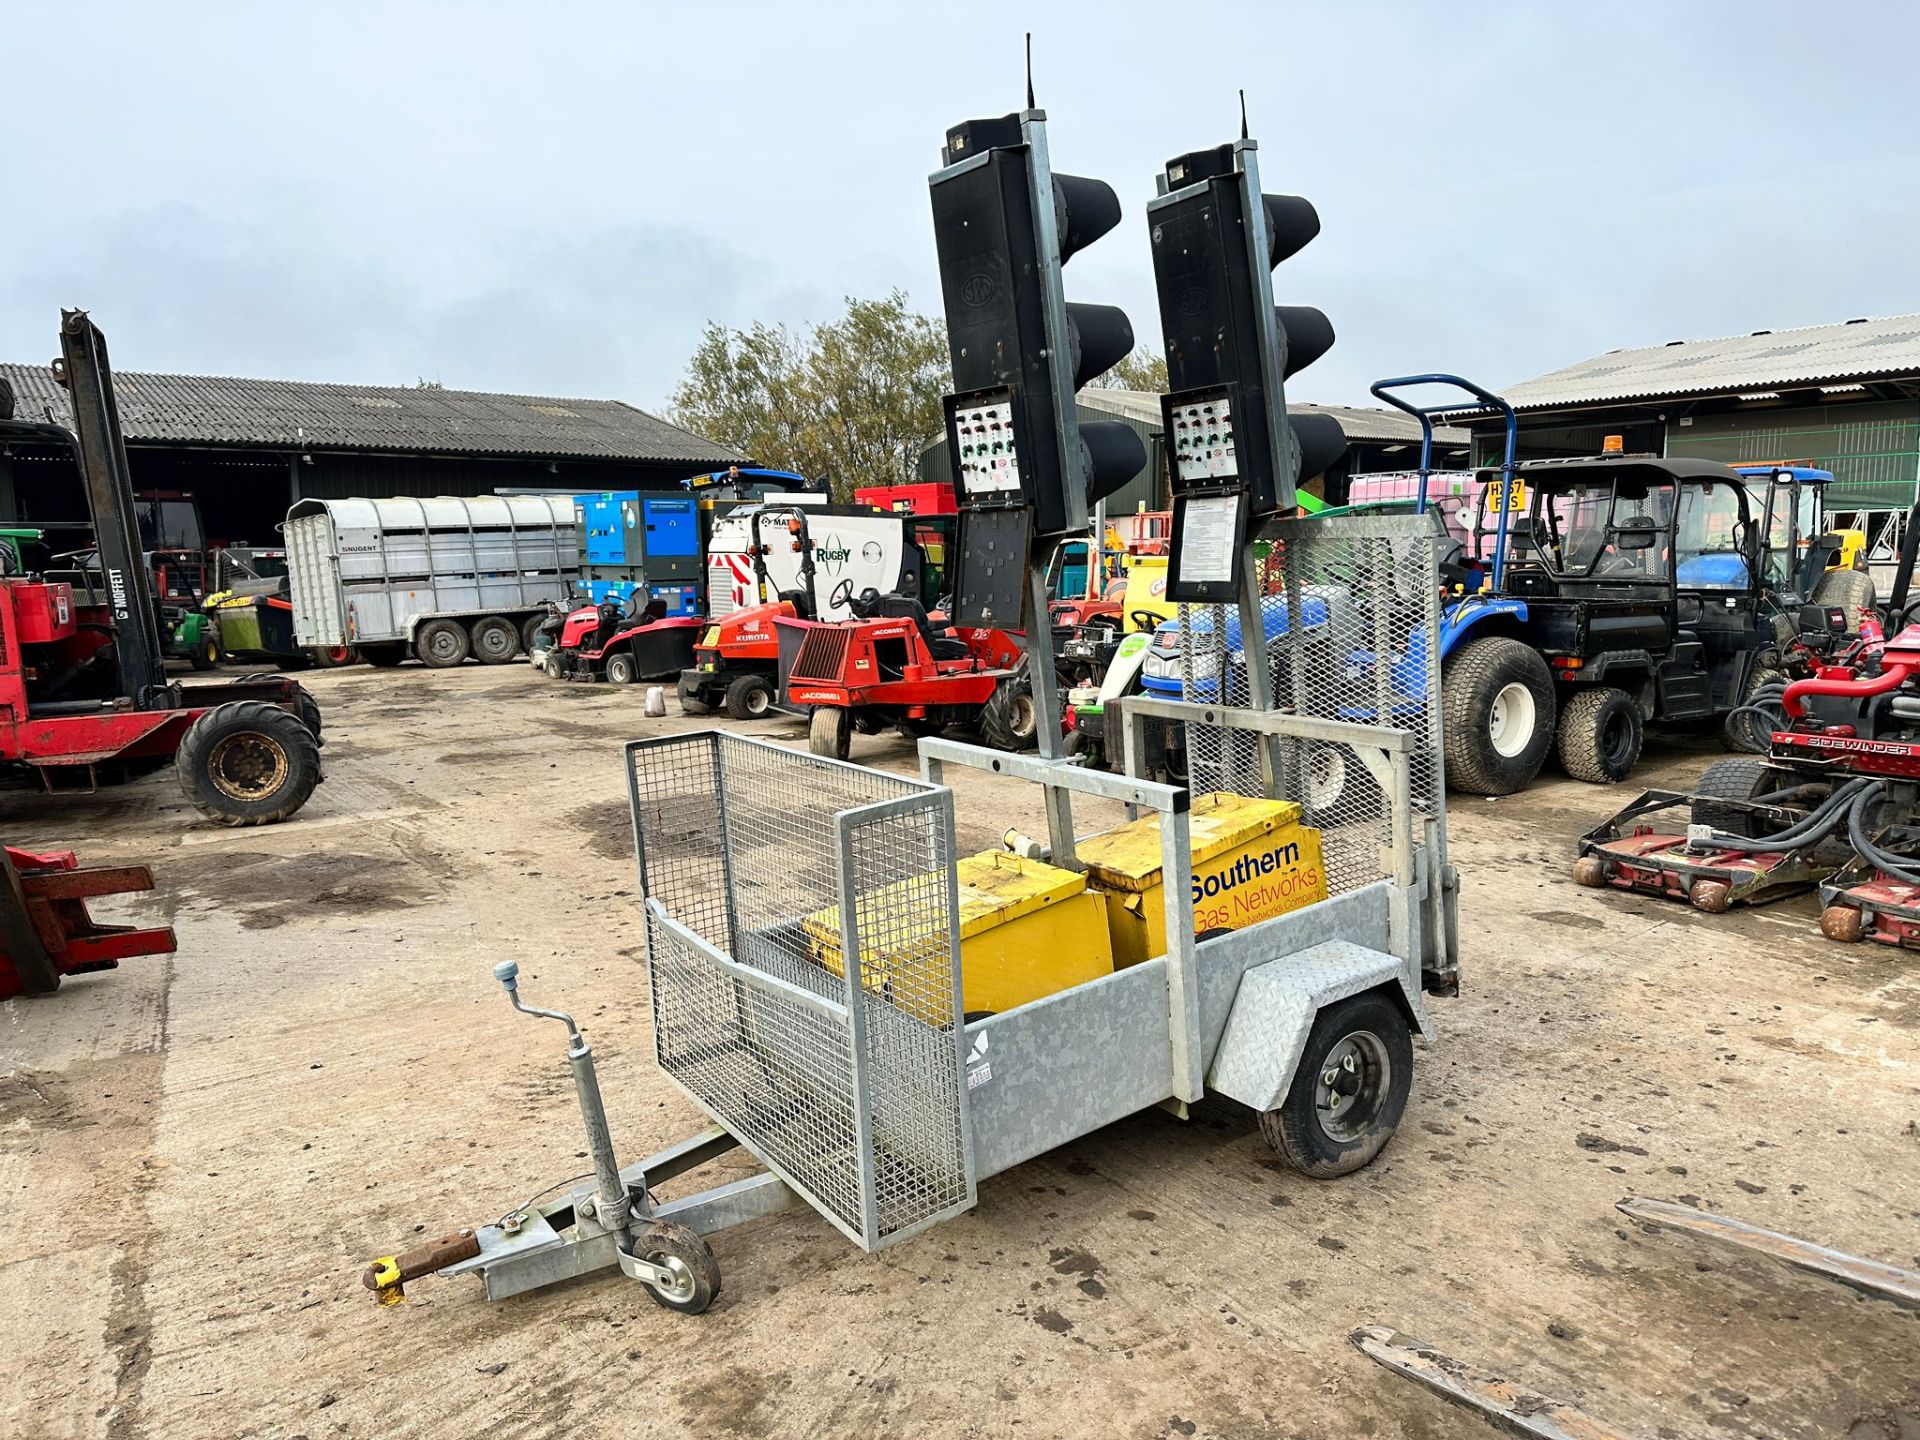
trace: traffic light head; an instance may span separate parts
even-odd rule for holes
[[[1028,553],[1037,540],[1085,529],[1091,502],[1118,489],[1145,467],[1145,449],[1130,428],[1078,424],[1075,392],[1131,352],[1132,324],[1117,306],[1067,303],[1060,271],[1066,260],[1116,227],[1122,211],[1113,188],[1099,180],[1052,173],[1048,158],[1044,112],[1031,109],[1013,115],[963,122],[947,132],[943,168],[929,179],[954,385],[946,404],[947,428],[961,520],[957,613],[973,619],[1017,613]]]
[[[1321,473],[1344,453],[1346,439],[1330,416],[1288,417],[1284,380],[1325,354],[1335,340],[1332,324],[1317,308],[1274,305],[1270,269],[1311,242],[1320,229],[1318,213],[1305,198],[1262,194],[1252,140],[1179,156],[1168,164],[1147,210],[1171,392],[1162,403],[1176,511],[1207,517],[1204,533],[1210,546],[1226,534],[1236,553],[1256,518],[1292,511],[1297,483]],[[1219,555],[1183,567],[1177,555],[1168,586],[1173,599],[1231,599],[1242,567],[1237,552],[1229,566]],[[1182,513],[1175,513],[1176,542],[1181,534]]]

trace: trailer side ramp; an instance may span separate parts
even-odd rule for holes
[[[1626,1433],[1589,1416],[1569,1404],[1532,1392],[1509,1380],[1456,1359],[1386,1326],[1368,1325],[1350,1331],[1350,1339],[1364,1354],[1395,1373],[1420,1383],[1451,1402],[1481,1414],[1497,1428],[1508,1433],[1548,1440],[1631,1440]]]
[[[1366,991],[1393,984],[1422,1036],[1431,1041],[1435,1034],[1417,985],[1409,984],[1407,964],[1393,955],[1345,940],[1331,940],[1249,969],[1240,980],[1207,1080],[1207,1087],[1264,1113],[1284,1103],[1316,1016],[1322,1008]]]

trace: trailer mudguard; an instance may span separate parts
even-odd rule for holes
[[[1265,1113],[1284,1103],[1316,1015],[1326,1005],[1381,986],[1394,985],[1420,1034],[1431,1041],[1435,1034],[1416,982],[1410,983],[1408,966],[1396,956],[1348,941],[1334,940],[1252,968],[1242,976],[1206,1081],[1207,1088]]]
[[[1443,611],[1440,628],[1440,652],[1443,660],[1478,627],[1497,617],[1505,617],[1519,624],[1525,624],[1530,616],[1526,601],[1509,597],[1487,596],[1469,596]]]

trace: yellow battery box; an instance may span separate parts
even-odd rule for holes
[[[1196,934],[1238,929],[1327,898],[1320,831],[1302,824],[1299,804],[1220,792],[1195,798],[1190,814],[1191,882]],[[1077,850],[1090,886],[1104,896],[1115,964],[1123,968],[1166,953],[1160,817],[1153,814],[1078,842]]]
[[[964,1013],[999,1013],[1112,972],[1114,964],[1103,898],[1089,891],[1085,876],[1000,850],[961,858],[956,862]],[[936,996],[917,1006],[910,994],[918,967],[914,955],[890,952],[880,943],[863,939],[862,972],[867,989],[895,994],[896,1002],[933,1020],[940,1013]],[[837,975],[843,974],[838,907],[809,915],[802,923],[813,958]],[[885,890],[872,903],[884,912]],[[911,880],[900,887],[904,892],[919,884]]]

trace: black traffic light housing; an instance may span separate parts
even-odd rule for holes
[[[1322,472],[1342,456],[1347,444],[1338,422],[1327,416],[1287,416],[1283,381],[1331,348],[1333,326],[1317,308],[1274,306],[1270,270],[1314,238],[1320,227],[1313,205],[1300,197],[1261,194],[1254,140],[1244,140],[1169,161],[1147,213],[1170,383],[1162,407],[1177,537],[1168,584],[1169,599],[1232,603],[1239,595],[1246,538],[1260,519],[1293,510],[1297,482]]]
[[[1133,429],[1118,422],[1077,422],[1076,390],[1123,359],[1134,346],[1130,321],[1118,307],[1066,302],[1060,278],[1065,260],[1118,225],[1121,207],[1113,189],[1101,181],[1051,172],[1043,111],[1031,108],[1012,115],[964,122],[948,132],[941,169],[929,181],[954,384],[944,406],[959,518],[953,618],[962,623],[1013,626],[1020,615],[1034,545],[1087,528],[1091,504],[1125,485],[1145,464],[1145,450]]]

